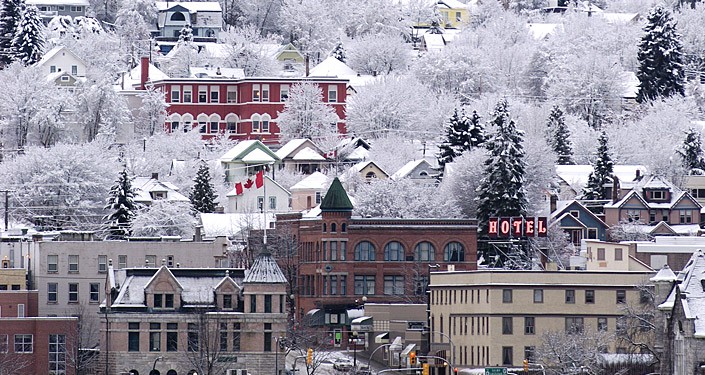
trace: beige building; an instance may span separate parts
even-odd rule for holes
[[[646,283],[655,272],[631,271],[537,271],[481,270],[460,272],[431,272],[430,285],[430,308],[429,325],[432,335],[430,353],[447,358],[456,367],[480,367],[497,365],[521,367],[524,358],[532,360],[536,349],[541,345],[543,334],[549,331],[580,330],[598,330],[613,332],[617,329],[617,321],[627,304],[638,304],[642,302],[641,293],[635,286]],[[613,343],[607,350],[612,353],[627,351]]]
[[[618,243],[595,240],[583,240],[582,245],[585,250],[581,251],[581,255],[585,260],[584,269],[591,271],[651,271],[655,268],[659,267],[651,267],[635,257],[631,254],[629,245],[625,243]]]

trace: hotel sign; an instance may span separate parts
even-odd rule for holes
[[[548,217],[491,217],[488,222],[488,233],[491,238],[509,238],[532,237],[547,237]]]

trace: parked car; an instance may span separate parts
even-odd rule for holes
[[[348,359],[339,358],[333,361],[333,368],[339,371],[349,371],[352,369],[353,365]]]

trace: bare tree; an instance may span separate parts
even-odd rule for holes
[[[619,345],[627,349],[628,354],[647,354],[651,356],[647,358],[649,365],[657,365],[660,361],[660,357],[655,347],[656,341],[656,317],[658,313],[655,301],[654,287],[645,281],[637,285],[636,288],[640,293],[640,297],[638,303],[627,302],[622,308],[623,316],[619,318],[619,323],[617,327],[617,341]],[[639,362],[643,362],[644,357],[641,357]]]
[[[24,355],[15,353],[7,348],[8,343],[0,341],[0,375],[19,375],[25,373],[24,370],[32,365],[31,356]]]
[[[605,351],[611,341],[611,335],[607,332],[582,328],[582,325],[569,326],[567,331],[549,331],[543,334],[541,345],[536,350],[537,360],[546,367],[546,373],[558,375],[575,373],[602,374],[601,364],[602,360],[601,352]]]
[[[67,311],[67,316],[78,317],[78,322],[77,329],[66,332],[66,361],[69,368],[75,368],[77,375],[95,374],[99,359],[99,342],[100,332],[99,322],[96,314],[90,313],[83,303],[71,310]]]
[[[547,237],[537,238],[531,240],[546,257],[549,262],[556,263],[559,269],[567,269],[570,264],[570,257],[575,254],[576,250],[574,245],[571,242],[568,234],[556,224],[548,228]]]
[[[209,313],[207,308],[203,307],[194,312],[197,317],[196,322],[188,322],[187,345],[184,349],[184,356],[197,372],[198,374],[209,375],[219,375],[224,373],[230,364],[228,360],[228,344],[227,327],[229,320],[223,319],[221,315],[217,313]],[[236,341],[234,337],[231,341]]]
[[[303,358],[306,369],[306,375],[314,375],[324,362],[328,362],[331,356],[333,344],[333,338],[329,332],[324,332],[310,324],[310,322],[304,320],[301,324],[296,324],[289,333],[288,341],[290,346],[289,350],[294,352],[297,358]],[[305,364],[305,359],[309,348],[312,349],[312,360],[310,364]],[[299,362],[297,361],[295,366],[299,367]]]
[[[625,241],[649,241],[653,239],[651,235],[643,230],[645,228],[645,224],[640,221],[631,222],[623,220],[616,225],[609,228],[608,233],[609,239],[614,242]]]

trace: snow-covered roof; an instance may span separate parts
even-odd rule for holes
[[[300,161],[325,161],[326,159],[320,154],[309,147],[305,147],[305,148],[301,150],[293,156],[293,160]]]
[[[673,271],[671,269],[667,264],[664,264],[663,266],[654,277],[653,277],[649,280],[653,282],[666,281],[671,282],[676,280],[677,278]]]
[[[295,154],[292,154],[303,145],[308,144],[306,148],[314,152],[317,156],[310,155],[311,159],[297,159],[300,160],[326,160],[321,154],[320,150],[313,142],[308,139],[303,138],[301,139],[293,139],[289,141],[285,144],[278,150],[274,153],[282,160],[288,157],[296,159],[296,157],[302,150],[301,150]],[[302,154],[298,157],[305,158],[307,154]]]
[[[89,6],[89,0],[26,0],[27,5],[28,4],[37,6],[42,5],[66,5],[73,6],[71,5],[80,6]]]
[[[454,9],[467,9],[470,7],[469,5],[464,3],[457,0],[439,0],[437,5],[444,5],[449,8]]]
[[[74,53],[69,49],[64,46],[58,45],[57,45],[50,50],[46,53],[44,55],[37,63],[38,66],[42,66],[50,60],[61,51],[64,51],[70,54],[75,58],[80,61],[84,61],[80,58]]]
[[[316,189],[320,190],[324,189],[328,181],[328,177],[324,174],[317,171],[300,181],[296,184],[291,187],[291,191],[298,190],[303,190]]]
[[[248,163],[270,163],[275,161],[275,159],[263,150],[258,148],[254,149],[245,155],[242,159],[243,162]]]
[[[342,78],[352,76],[356,76],[357,72],[344,63],[333,56],[329,56],[320,63],[311,69],[309,76],[314,77],[338,77]]]
[[[141,81],[141,69],[140,65],[138,65],[127,73],[123,74],[122,82],[118,82],[123,90],[131,90],[138,89]],[[148,80],[153,81],[164,80],[170,77],[155,66],[149,62],[148,73]]]
[[[210,67],[189,67],[190,76],[193,78],[212,78],[235,79],[240,79],[245,78],[245,74],[243,68],[232,68]]]
[[[582,189],[587,183],[590,174],[593,170],[592,165],[556,165],[555,168],[557,175],[568,184],[578,190]],[[613,174],[618,177],[621,183],[631,181],[635,179],[637,171],[643,176],[647,170],[645,166],[641,165],[614,165],[613,170]]]
[[[152,193],[166,193],[166,197],[161,199],[172,201],[189,202],[190,200],[182,194],[178,192],[178,187],[171,183],[166,181],[162,181],[149,177],[135,177],[132,182],[132,186],[135,192],[134,201],[144,203],[152,202],[154,200],[152,197]]]
[[[551,23],[529,23],[526,25],[529,30],[530,35],[536,40],[542,40],[558,31],[563,31],[563,24]]]
[[[252,283],[288,283],[284,275],[274,259],[267,253],[262,253],[256,257],[251,267],[245,272],[245,276],[243,280],[243,284]]]
[[[248,162],[268,162],[275,161],[279,159],[268,147],[258,140],[246,140],[238,143],[225,153],[219,160],[222,162],[231,162],[237,160],[245,161],[245,157],[249,157]],[[253,151],[261,151],[256,153],[252,154]],[[263,160],[256,160],[259,158]]]
[[[158,11],[164,11],[178,5],[188,9],[190,13],[207,11],[214,12],[221,12],[222,10],[219,2],[163,2],[159,1],[155,3]]]
[[[636,22],[640,17],[639,13],[614,13],[602,12],[601,15],[608,23],[613,24],[621,24],[619,25],[627,24],[632,22]]]
[[[446,41],[443,34],[437,34],[425,33],[422,37],[425,46],[427,50],[439,50],[444,48],[446,44]]]
[[[346,156],[346,159],[351,161],[364,160],[368,158],[369,156],[369,150],[368,150],[361,146],[355,148],[351,153]]]
[[[702,339],[705,338],[705,287],[705,256],[702,250],[697,250],[677,278],[683,280],[673,288],[666,301],[659,305],[659,309],[665,309],[671,307],[678,300],[682,306],[685,317],[692,320],[694,327],[693,337]],[[682,298],[678,299],[679,294]]]
[[[433,167],[424,159],[413,160],[408,162],[392,175],[391,178],[395,180],[401,179],[406,177],[418,167],[425,164],[429,169]]]
[[[203,229],[203,235],[207,238],[213,238],[221,236],[232,238],[246,238],[248,229],[258,230],[265,228],[265,218],[263,214],[239,213],[220,214],[212,213],[201,213],[200,219]],[[275,213],[267,213],[266,219],[267,227],[272,223],[276,222],[276,217]]]

